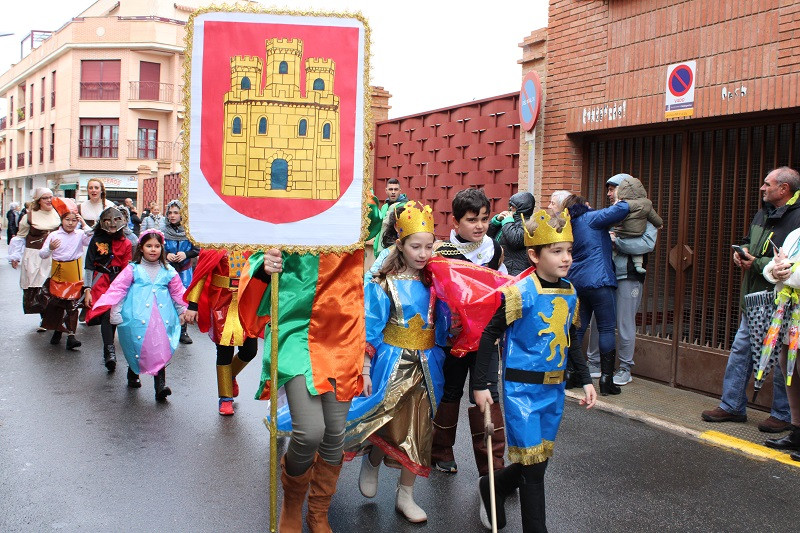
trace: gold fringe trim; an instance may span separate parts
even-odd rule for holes
[[[500,288],[505,297],[506,315],[506,322],[509,326],[516,320],[522,318],[522,300],[519,288],[515,284]]]
[[[183,171],[180,182],[180,195],[183,206],[181,212],[187,237],[192,243],[202,248],[221,249],[244,252],[249,251],[266,250],[275,247],[289,253],[309,253],[313,254],[328,253],[351,253],[363,251],[369,224],[369,211],[366,207],[372,196],[372,162],[374,131],[370,126],[372,122],[371,93],[370,82],[371,30],[367,21],[360,11],[354,12],[345,11],[339,12],[312,11],[283,9],[267,9],[260,6],[249,3],[245,5],[210,5],[199,8],[190,15],[186,24],[184,71],[182,76],[184,89],[183,100],[185,111],[182,131],[183,141],[181,158]],[[238,13],[298,16],[296,17],[324,17],[357,19],[364,27],[363,85],[364,119],[363,153],[362,216],[360,240],[349,245],[314,246],[224,243],[201,243],[191,236],[188,209],[189,202],[188,187],[189,157],[191,141],[191,66],[194,26],[195,18],[206,13]]]
[[[508,447],[508,452],[509,462],[518,463],[525,465],[531,465],[541,463],[553,456],[554,441],[543,440],[540,444],[532,447],[522,448],[511,446]]]

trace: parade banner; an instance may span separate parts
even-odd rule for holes
[[[363,208],[368,199],[365,117],[368,107],[367,25],[359,16],[289,12],[228,12],[211,7],[193,14],[187,39],[186,112],[184,168],[190,178],[182,183],[188,235],[200,247],[227,247],[245,245],[252,249],[276,246],[289,251],[351,251],[362,246],[366,233],[366,217]]]
[[[268,426],[270,430],[270,531],[277,530],[277,402],[274,394],[285,381],[285,373],[305,374],[310,393],[359,394],[365,341],[363,293],[363,250],[367,229],[369,134],[365,129],[368,101],[368,26],[360,15],[266,11],[256,7],[209,7],[194,12],[187,23],[187,53],[185,74],[184,173],[189,177],[181,182],[187,236],[199,247],[253,251],[237,282],[239,320],[252,336],[259,334],[265,319],[269,322],[258,398],[271,399]],[[264,267],[264,249],[278,247],[283,255],[283,273],[271,273],[269,286],[255,277]],[[350,386],[336,387],[330,380],[349,382]]]

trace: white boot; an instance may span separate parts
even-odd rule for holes
[[[372,465],[369,458],[369,454],[364,454],[360,471],[359,482],[359,488],[362,495],[368,498],[372,498],[376,496],[378,485],[378,478],[380,463],[380,461],[376,467]]]
[[[415,503],[413,497],[413,486],[409,486],[398,484],[396,502],[396,509],[399,513],[403,514],[408,521],[414,523],[419,523],[427,521],[427,513]]]

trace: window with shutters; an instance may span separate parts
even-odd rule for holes
[[[81,60],[80,100],[119,100],[120,94],[120,78],[121,60]]]

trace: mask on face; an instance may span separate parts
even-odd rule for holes
[[[126,225],[125,218],[122,212],[114,206],[106,209],[101,213],[99,221],[102,229],[108,233],[115,233],[121,229]]]

